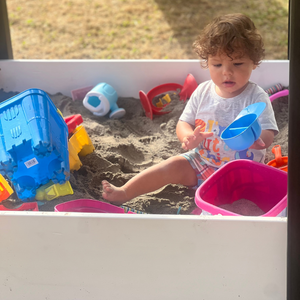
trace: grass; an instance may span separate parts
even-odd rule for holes
[[[287,59],[288,31],[288,0],[217,0],[213,1],[208,0],[139,0],[15,0],[6,0],[8,9],[14,58],[19,59],[193,59],[197,58],[192,49],[192,44],[199,32],[213,17],[223,14],[237,12],[245,13],[254,21],[264,38],[266,51],[266,59]]]

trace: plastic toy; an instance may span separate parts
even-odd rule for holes
[[[83,123],[83,119],[81,115],[80,114],[76,114],[76,115],[69,116],[64,118],[64,119],[66,123],[68,128],[68,132],[69,134],[73,133],[73,132],[76,128],[78,126],[82,123]]]
[[[288,172],[288,156],[282,157],[281,150],[281,146],[279,145],[275,145],[272,149],[273,154],[275,155],[275,159],[268,162],[267,165],[277,168],[283,171]]]
[[[261,216],[285,216],[287,204],[287,173],[260,163],[242,159],[229,162],[220,168],[205,181],[197,190],[195,196],[195,202],[198,208],[202,210],[202,214],[208,214],[215,215],[220,214],[226,216],[236,216],[237,214],[219,207],[225,204],[231,204],[236,201],[243,199],[250,200],[266,213]]]
[[[83,121],[81,114],[77,114],[64,118],[67,125],[70,138],[68,143],[69,155],[70,171],[79,170],[82,165],[78,155],[80,152],[80,156],[84,156],[88,154],[93,152],[95,149],[90,138],[87,133],[83,126],[79,126]]]
[[[55,206],[55,211],[58,212],[76,212],[97,213],[126,213],[133,214],[135,213],[131,211],[125,212],[123,208],[104,202],[96,200],[88,199],[76,199],[78,200],[73,200],[68,202],[62,203]]]
[[[151,106],[150,102],[147,96],[143,91],[139,91],[139,95],[141,103],[145,113],[146,117],[150,118],[152,121],[153,117],[153,110]],[[167,111],[166,113],[168,113]]]
[[[69,156],[70,170],[78,170],[81,166],[82,164],[78,156],[85,156],[93,152],[95,149],[90,138],[87,133],[85,129],[82,125],[80,125],[73,131],[73,135],[70,137],[68,147],[69,145]]]
[[[289,90],[285,89],[285,90],[280,91],[270,96],[270,100],[271,102],[278,98],[283,97],[289,95]]]
[[[153,99],[158,95],[172,91],[176,91],[175,92],[179,89],[180,90],[182,89],[182,85],[175,83],[167,83],[158,86],[152,89],[147,93],[147,97],[152,108],[153,112],[153,114],[157,114],[157,115],[169,113],[170,112],[164,112],[162,110],[161,112],[162,108],[158,108],[153,105]],[[168,105],[169,104],[165,104],[164,106]]]
[[[79,170],[81,168],[82,164],[77,151],[69,141],[69,157],[70,171]]]
[[[156,103],[156,107],[161,108],[163,108],[163,105],[162,100],[163,99],[159,98],[159,102]]]
[[[164,106],[163,102],[161,101],[163,100],[168,103],[172,102],[171,101],[171,99],[169,95],[170,94],[166,94],[164,97],[160,98],[159,97],[159,102],[156,103],[156,107],[163,108]]]
[[[116,103],[117,103],[118,97],[117,93],[112,86],[106,83],[100,83],[87,93],[83,101],[83,105],[95,115],[98,116],[105,116],[110,110],[109,118],[120,118],[124,116],[126,112],[123,108],[119,108]]]
[[[68,147],[68,129],[66,123],[49,97],[44,91],[37,89],[29,89],[1,103],[0,104],[0,173],[7,176],[13,184],[18,197],[22,200],[26,201],[34,199],[37,188],[51,180],[55,183],[63,183],[69,180],[70,173]]]
[[[222,133],[220,137],[228,146],[230,148],[237,151],[241,151],[246,149],[250,147],[260,136],[262,130],[258,118],[264,110],[267,105],[263,102],[259,102],[248,106],[240,112],[236,118]]]
[[[90,86],[86,87],[73,90],[71,92],[72,97],[73,101],[78,100],[83,100],[87,93],[91,90],[92,90],[93,86]]]
[[[270,96],[278,92],[283,90],[283,88],[282,84],[279,83],[265,90],[266,94],[267,92],[269,96]]]
[[[8,183],[0,173],[0,202],[7,199],[14,191],[13,190]]]
[[[35,199],[41,201],[47,200],[49,201],[61,196],[70,195],[68,194],[73,194],[73,190],[71,186],[69,181],[68,181],[63,184],[55,184],[51,181],[50,181],[45,185],[44,185],[37,189]]]
[[[289,90],[285,89],[284,88],[280,83],[277,84],[265,90],[266,94],[267,92],[269,96],[271,102],[278,98],[286,96],[289,94]]]
[[[163,98],[168,102],[167,104],[155,106],[152,102],[154,97],[161,94],[166,92],[175,91],[179,89],[181,90],[179,94],[181,100],[185,100],[190,97],[198,85],[195,79],[192,74],[188,74],[187,78],[186,78],[183,86],[179,84],[175,83],[168,83],[157,86],[152,89],[146,94],[142,91],[139,92],[140,101],[147,117],[153,120],[153,115],[162,115],[170,113],[170,111],[162,111],[162,109],[172,100]]]
[[[163,97],[161,98],[166,101],[168,103],[172,102],[171,101],[171,99],[169,95],[170,94],[167,94]]]
[[[162,115],[170,113],[170,111],[162,111],[163,107],[165,107],[168,103],[162,107],[156,107],[152,102],[154,97],[161,94],[166,92],[175,91],[178,89],[182,89],[182,85],[175,83],[169,83],[161,85],[160,85],[152,89],[146,94],[143,91],[139,91],[139,94],[140,100],[146,115],[148,118],[153,119],[153,115]]]
[[[186,99],[190,98],[195,89],[198,87],[198,84],[195,79],[193,75],[189,73],[185,80],[183,87],[179,95],[180,95],[180,100],[186,101]]]
[[[136,210],[132,208],[130,208],[122,205],[119,207],[123,208],[125,213],[130,213],[128,212],[139,214],[145,214],[147,213],[137,210]]]
[[[16,208],[11,209],[6,207],[2,205],[0,205],[0,211],[39,211],[39,210],[37,202],[31,202],[27,203],[24,203],[20,206]]]

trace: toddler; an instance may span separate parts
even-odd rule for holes
[[[194,44],[194,49],[202,61],[202,67],[208,68],[212,79],[199,85],[192,95],[179,119],[176,129],[177,136],[183,147],[187,152],[170,158],[141,172],[121,187],[117,187],[106,181],[102,181],[103,189],[103,198],[114,204],[121,204],[137,196],[154,191],[168,184],[178,184],[196,188],[219,168],[229,161],[240,159],[247,159],[263,163],[266,150],[273,142],[274,135],[278,133],[278,129],[269,97],[263,89],[249,80],[252,72],[260,63],[264,56],[263,41],[254,24],[248,17],[242,14],[229,14],[215,19],[204,28]],[[262,128],[261,136],[250,148],[243,151],[235,151],[229,148],[220,138],[222,131],[235,119],[242,109],[256,102],[266,102],[266,108],[259,118]]]

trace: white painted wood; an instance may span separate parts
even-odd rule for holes
[[[5,92],[14,91],[21,92],[30,88],[38,88],[46,91],[52,94],[59,92],[71,97],[71,90],[106,82],[114,87],[120,97],[138,97],[139,90],[146,92],[160,84],[173,82],[183,84],[186,77],[190,72],[197,80],[198,84],[209,79],[209,71],[201,68],[199,60],[0,60],[0,88],[3,88]],[[251,79],[259,84],[266,89],[278,83],[288,86],[289,78],[289,61],[264,61],[257,69],[253,71]]]
[[[26,213],[0,213],[0,285],[1,299],[10,300],[27,300],[53,299],[58,300],[125,299],[185,299],[226,300],[239,299],[280,300],[285,299],[286,289],[286,218],[223,217],[213,216],[206,217],[186,216],[90,214],[66,213]]]

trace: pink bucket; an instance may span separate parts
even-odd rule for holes
[[[287,173],[278,169],[259,163],[248,160],[241,160],[229,162],[219,169],[204,182],[197,190],[195,196],[195,202],[198,207],[193,213],[200,212],[199,207],[204,215],[214,215],[233,216],[242,215],[225,209],[221,206],[231,205],[236,201],[243,199],[253,202],[263,213],[259,216],[286,216],[287,198]]]

